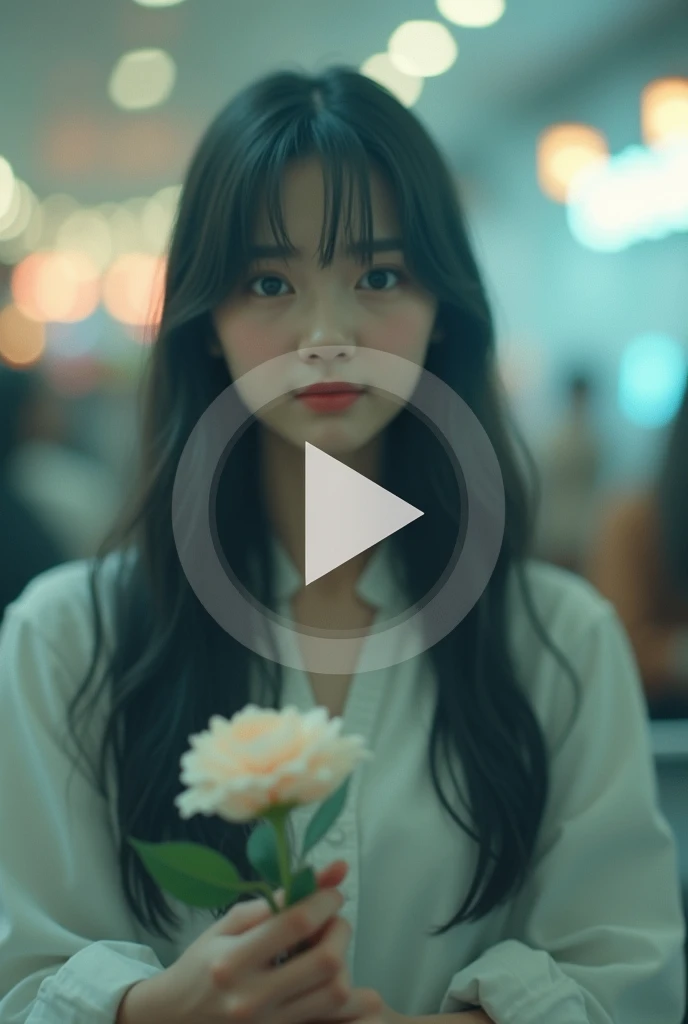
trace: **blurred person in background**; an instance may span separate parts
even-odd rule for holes
[[[589,553],[586,574],[591,581],[615,606],[628,631],[636,653],[645,689],[650,716],[654,718],[688,718],[688,379],[681,407],[675,420],[661,467],[654,485],[646,491],[618,498],[606,509]]]
[[[591,414],[592,380],[587,374],[576,374],[567,380],[566,391],[567,401],[562,419],[555,427],[540,455],[541,502],[538,519],[536,541],[538,555],[547,561],[574,572],[580,572],[598,505],[598,491],[601,463],[600,444]]]
[[[36,373],[36,401],[32,412],[33,426],[14,447],[6,468],[6,475],[14,491],[33,512],[48,532],[55,536],[68,561],[91,557],[112,524],[120,503],[120,487],[113,471],[98,458],[79,450],[69,442],[69,425],[58,396],[50,385]]]
[[[20,371],[0,366],[0,620],[7,605],[17,597],[34,577],[46,570],[67,560],[67,553],[56,533],[47,527],[13,485],[7,470],[15,451],[32,437],[60,431],[59,407],[49,399],[49,392],[37,371]]]

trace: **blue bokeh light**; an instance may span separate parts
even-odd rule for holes
[[[677,413],[686,385],[686,376],[688,372],[688,354],[685,347],[677,340],[664,334],[651,333],[637,337],[628,344],[622,356],[619,372],[618,389],[618,399],[621,412],[634,424],[647,428],[659,428],[667,425]]]

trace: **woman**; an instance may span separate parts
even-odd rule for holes
[[[673,836],[658,809],[638,678],[625,636],[608,604],[582,582],[526,560],[530,516],[497,387],[491,314],[466,233],[451,174],[422,125],[385,90],[351,70],[335,68],[319,76],[272,74],[238,95],[210,126],[189,167],[171,244],[163,312],[148,379],[142,490],[132,515],[89,580],[86,564],[44,577],[15,604],[0,642],[1,712],[19,725],[0,755],[2,821],[19,822],[19,807],[32,809],[2,842],[0,881],[10,925],[0,935],[0,1020],[195,1021],[241,1020],[288,1024],[330,1020],[392,1022],[463,1013],[462,1022],[679,1024],[684,996],[680,894]],[[400,357],[447,382],[477,417],[497,454],[506,492],[506,525],[497,564],[479,601],[444,641],[389,670],[325,680],[253,655],[216,623],[189,587],[173,540],[172,511],[176,469],[196,421],[232,382],[285,355],[291,369],[285,389],[326,381],[358,382],[359,359],[370,349]],[[298,625],[359,631],[421,601],[441,577],[464,526],[467,509],[443,447],[407,406],[372,388],[343,410],[324,412],[291,394],[255,410],[249,427],[231,449],[218,482],[214,517],[221,553],[237,579],[265,605]],[[229,717],[251,700],[343,711],[344,729],[363,735],[376,755],[351,789],[338,833],[313,851],[324,891],[266,923],[254,904],[241,904],[215,922],[165,902],[125,839],[186,838],[220,849],[250,878],[245,831],[211,819],[182,821],[175,810],[179,760],[189,740],[216,713]],[[390,539],[308,586],[303,585],[304,444],[311,443],[423,510],[424,515]],[[101,777],[72,776],[78,806],[68,809],[60,784],[68,770],[55,719],[69,700],[71,734]],[[309,950],[277,968],[273,955],[307,934],[315,937]],[[326,867],[334,849],[347,862]]]
[[[590,552],[586,575],[614,606],[627,630],[637,658],[650,716],[654,718],[688,718],[688,390],[686,386],[681,407],[672,426],[668,447],[656,482],[649,490],[627,496],[611,504],[602,520]]]

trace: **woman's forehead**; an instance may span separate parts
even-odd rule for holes
[[[287,167],[280,185],[278,200],[281,216],[288,238],[303,256],[316,252],[327,228],[331,226],[333,197],[327,195],[323,168],[314,160]],[[401,233],[394,197],[380,174],[371,168],[367,177],[374,238],[399,240]],[[343,255],[352,255],[361,243],[363,202],[355,181],[351,189],[348,180],[344,177],[339,198],[339,219],[336,247]],[[273,201],[269,202],[264,191],[260,198],[252,241],[255,250],[259,247],[263,255],[285,256],[280,240],[276,238],[269,218]],[[277,247],[271,253],[266,247]]]

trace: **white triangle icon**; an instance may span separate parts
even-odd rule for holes
[[[423,515],[424,513],[367,478],[307,442],[305,448],[305,585],[311,583]]]

